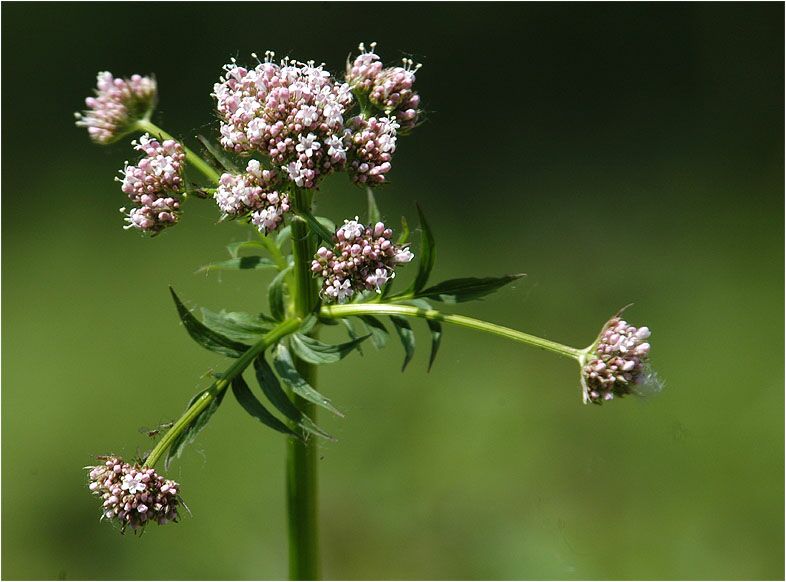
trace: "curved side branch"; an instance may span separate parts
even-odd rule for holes
[[[161,439],[145,461],[144,466],[152,467],[170,446],[176,437],[186,429],[203,410],[224,390],[231,384],[232,379],[245,370],[261,352],[282,338],[296,331],[302,323],[301,318],[294,318],[285,321],[277,326],[238,358],[233,363],[191,407],[181,416]]]
[[[353,304],[326,306],[321,308],[321,316],[334,319],[352,316],[369,315],[395,315],[409,317],[415,317],[448,323],[497,335],[565,356],[580,361],[584,354],[584,350],[578,349],[509,328],[477,319],[460,315],[446,314],[434,309],[425,309],[408,305],[377,303]]]

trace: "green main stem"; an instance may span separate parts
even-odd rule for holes
[[[317,580],[320,575],[318,537],[318,499],[317,452],[315,439],[311,437],[301,441],[289,438],[287,442],[287,496],[289,543],[289,574],[291,580]],[[304,221],[296,219],[292,221],[292,249],[294,261],[292,294],[294,315],[302,320],[315,310],[318,301],[316,282],[310,269],[310,264],[315,252],[316,240]],[[291,199],[294,212],[311,211],[311,192],[297,190],[292,193]],[[295,363],[298,370],[311,386],[316,388],[317,375],[315,366],[296,358]],[[316,406],[292,393],[294,405],[313,421],[316,421]]]

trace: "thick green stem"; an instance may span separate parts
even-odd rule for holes
[[[195,168],[213,183],[218,184],[220,176],[218,172],[208,164],[205,160],[182,143],[182,141],[176,139],[168,133],[147,119],[137,121],[137,128],[141,131],[148,132],[163,139],[171,139],[179,142],[185,150],[187,163]]]
[[[317,452],[315,439],[311,438],[304,441],[289,439],[287,443],[287,492],[290,580],[315,580],[319,578],[317,467]],[[292,248],[294,261],[293,278],[294,312],[297,317],[304,318],[314,310],[318,302],[316,283],[309,267],[315,251],[316,239],[304,221],[295,218],[292,222]],[[311,193],[306,191],[294,191],[290,197],[294,212],[311,211]],[[295,363],[298,370],[311,386],[316,387],[316,370],[314,365],[296,359]],[[292,397],[296,407],[312,420],[316,420],[316,407],[293,393]]]
[[[230,367],[200,396],[174,424],[170,429],[161,439],[145,460],[144,465],[148,467],[153,467],[163,454],[170,446],[174,440],[181,433],[206,409],[216,396],[228,387],[234,377],[241,373],[252,363],[255,358],[269,346],[298,329],[303,321],[299,318],[294,318],[281,323],[268,333],[258,342],[236,359]]]
[[[433,309],[424,309],[408,305],[370,303],[368,304],[354,304],[327,306],[321,308],[321,315],[330,318],[338,318],[363,315],[397,315],[411,317],[416,317],[449,323],[494,334],[578,360],[583,356],[584,350],[578,349],[499,325],[460,315],[445,314]]]

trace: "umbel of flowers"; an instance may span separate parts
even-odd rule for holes
[[[281,186],[279,175],[275,170],[266,170],[262,168],[259,161],[253,159],[248,162],[245,173],[237,175],[226,173],[222,174],[214,196],[217,204],[225,216],[232,218],[249,215],[251,223],[257,226],[258,230],[265,234],[277,228],[283,220],[284,215],[290,208],[288,195],[279,191]]]
[[[156,100],[156,83],[154,79],[136,74],[127,79],[116,78],[109,72],[104,71],[97,74],[96,96],[86,98],[85,103],[88,109],[80,113],[75,113],[77,126],[86,127],[89,135],[94,142],[107,145],[133,130],[133,125],[137,120],[150,115]]]
[[[138,530],[150,523],[164,524],[178,520],[179,486],[176,482],[164,478],[153,469],[127,463],[118,457],[101,457],[102,464],[86,467],[89,471],[89,490],[102,500],[102,518],[118,523],[122,531],[129,527],[133,530]]]
[[[414,256],[407,245],[397,245],[391,241],[393,232],[381,222],[377,222],[373,227],[367,227],[355,220],[345,220],[344,225],[335,232],[332,250],[324,246],[319,248],[312,263],[312,272],[323,278],[322,295],[327,302],[344,302],[357,293],[369,290],[380,293],[384,285],[396,275],[394,270],[397,265],[410,262]]]
[[[637,387],[649,380],[648,359],[651,345],[646,341],[652,334],[647,326],[636,328],[619,317],[615,317],[608,321],[591,351],[586,364],[583,369],[584,401],[599,404],[606,401],[633,393]]]
[[[137,205],[128,212],[126,218],[128,224],[125,228],[134,228],[144,231],[156,233],[178,221],[180,206],[180,199],[178,194],[183,188],[183,174],[185,154],[181,145],[173,140],[166,140],[161,143],[146,133],[132,143],[135,149],[144,153],[144,157],[134,166],[127,163],[123,171],[122,190]],[[125,207],[120,210],[125,213]]]
[[[346,156],[344,120],[346,111],[353,105],[353,98],[348,84],[335,81],[322,65],[316,66],[313,61],[305,63],[284,59],[279,63],[272,62],[273,54],[268,52],[265,60],[252,69],[239,66],[234,61],[224,67],[225,75],[213,88],[220,122],[221,145],[237,153],[263,153],[288,176],[294,185],[300,188],[314,188],[321,177],[343,166]]]

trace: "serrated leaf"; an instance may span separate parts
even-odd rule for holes
[[[430,371],[434,363],[441,343],[442,333],[442,326],[440,322],[435,320],[427,319],[426,321],[430,331],[432,343],[428,367],[428,371]]]
[[[283,422],[271,413],[254,395],[241,375],[237,375],[232,381],[232,391],[239,404],[251,415],[256,418],[265,425],[281,433],[301,438],[298,434],[293,431]]]
[[[211,417],[222,403],[225,392],[225,390],[222,390],[215,395],[208,405],[172,442],[167,452],[165,460],[165,469],[168,470],[171,462],[174,458],[180,457],[186,446],[194,441],[199,432],[204,429]],[[187,410],[197,402],[201,398],[209,395],[211,388],[200,392],[191,399],[186,409]]]
[[[414,281],[410,289],[415,295],[419,295],[419,291],[426,285],[434,264],[435,258],[435,243],[433,235],[420,206],[417,204],[421,230],[421,243],[419,251],[419,257],[418,272]]]
[[[200,267],[196,272],[208,272],[218,270],[252,270],[276,268],[276,264],[272,260],[265,257],[257,256],[243,256],[207,264]]]
[[[284,282],[285,278],[292,267],[291,266],[278,273],[268,287],[268,293],[269,307],[273,318],[278,321],[283,321],[286,314],[286,310],[284,300]]]
[[[344,343],[335,345],[327,344],[313,338],[297,333],[290,336],[290,344],[297,357],[309,363],[316,364],[328,364],[337,362],[354,350],[357,345],[369,337],[371,334]]]
[[[248,345],[233,340],[211,329],[198,320],[184,305],[176,294],[173,288],[170,287],[170,291],[175,302],[179,316],[184,326],[191,337],[199,344],[207,349],[230,357],[237,358],[250,348]]]
[[[223,310],[219,312],[214,312],[201,307],[203,322],[206,326],[232,340],[252,344],[257,342],[261,337],[272,329],[271,319],[243,312],[227,312]]]
[[[237,258],[240,251],[246,249],[265,249],[264,245],[259,242],[254,240],[246,241],[233,242],[226,246],[229,253],[232,258]]]
[[[442,333],[442,325],[438,320],[426,319],[427,326],[428,325],[431,337],[431,349],[427,371],[430,371],[436,358],[441,343]],[[405,302],[427,311],[434,308],[424,299],[413,299]]]
[[[375,317],[370,315],[364,315],[359,318],[363,321],[371,335],[371,340],[376,349],[382,349],[386,344],[389,338],[389,334],[382,321]]]
[[[315,435],[331,440],[335,440],[332,436],[322,430],[293,404],[281,386],[278,379],[265,359],[264,354],[260,354],[254,361],[256,376],[261,389],[273,406],[285,416],[294,422],[304,430]]]
[[[281,380],[296,394],[302,398],[326,409],[340,417],[344,416],[331,402],[331,401],[316,390],[303,378],[296,368],[291,355],[287,347],[282,343],[278,343],[273,361],[273,365]]]
[[[373,191],[370,187],[367,187],[368,213],[368,221],[367,225],[373,229],[374,225],[381,220],[381,217],[379,209],[376,203],[375,197]]]
[[[458,303],[481,298],[524,276],[524,274],[511,274],[498,277],[474,278],[460,278],[448,280],[418,292],[418,297],[429,298],[447,303]]]
[[[406,217],[402,216],[401,219],[401,232],[397,240],[397,245],[401,245],[407,242],[409,238],[410,231]]]
[[[358,334],[351,320],[347,318],[342,318],[338,320],[343,324],[346,329],[350,339],[355,340],[359,339],[362,335]],[[362,357],[363,355],[362,344],[358,343],[355,348]]]
[[[241,173],[240,169],[228,158],[221,148],[203,136],[199,134],[197,137],[216,162],[228,172],[233,174],[237,174]]]
[[[409,322],[406,318],[399,316],[392,315],[388,317],[393,323],[400,340],[405,351],[405,356],[401,371],[403,372],[414,355],[415,347],[415,338],[414,333]]]

